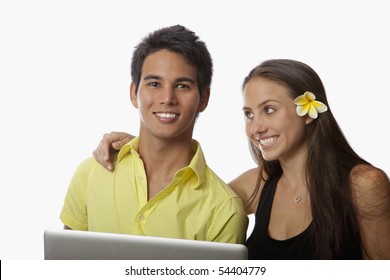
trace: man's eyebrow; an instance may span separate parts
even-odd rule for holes
[[[174,81],[177,83],[184,82],[188,82],[194,84],[196,83],[195,80],[189,77],[183,76],[184,77],[179,77]],[[163,80],[163,78],[161,76],[153,74],[149,74],[144,77],[143,80]]]
[[[179,77],[181,78],[177,78],[176,81],[177,82],[188,82],[194,84],[196,83],[194,79],[187,77]]]
[[[150,79],[157,80],[161,80],[162,78],[160,76],[152,74],[148,75],[147,75],[142,79],[145,80],[152,80]]]

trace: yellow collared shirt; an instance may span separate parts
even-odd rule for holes
[[[199,143],[193,139],[192,147],[195,152],[194,156],[189,165],[177,171],[171,183],[156,195],[148,201],[147,180],[143,163],[137,151],[139,139],[135,138],[121,149],[116,159],[114,172],[107,171],[91,157],[80,164],[73,177],[68,190],[60,217],[61,221],[72,229],[130,234],[235,243],[245,243],[248,220],[239,197],[206,165],[205,159]]]

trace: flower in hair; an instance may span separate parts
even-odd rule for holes
[[[302,95],[298,96],[294,101],[295,105],[297,105],[296,110],[296,111],[299,116],[303,116],[307,114],[312,118],[315,119],[318,117],[318,113],[322,113],[326,111],[327,111],[327,106],[323,103],[319,101],[316,100],[316,96],[311,92],[307,91]]]

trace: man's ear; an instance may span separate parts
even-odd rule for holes
[[[201,96],[201,98],[200,102],[198,106],[198,111],[199,113],[204,111],[207,108],[210,95],[210,87],[207,87],[204,91]]]
[[[130,85],[130,100],[134,107],[138,109],[138,102],[136,92],[136,87],[134,83],[132,82]]]

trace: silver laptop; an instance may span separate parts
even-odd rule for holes
[[[241,244],[237,244],[203,241],[168,238],[144,236],[121,234],[97,232],[56,229],[49,229],[44,232],[44,256],[45,260],[201,260],[210,259],[224,260],[229,259],[234,260],[247,259],[248,255],[247,248]]]

